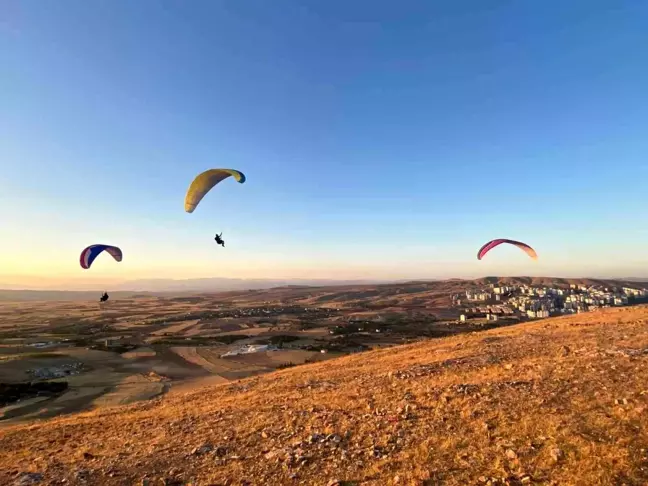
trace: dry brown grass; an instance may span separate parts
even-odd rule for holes
[[[146,476],[150,485],[181,484],[327,485],[333,479],[367,485],[413,484],[428,485],[515,484],[589,485],[648,485],[648,307],[616,309],[549,320],[344,357],[185,393],[174,393],[152,401],[0,429],[0,484],[11,484],[26,470],[44,474],[43,484],[138,484]],[[206,443],[214,448],[195,451]]]

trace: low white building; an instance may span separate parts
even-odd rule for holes
[[[221,355],[220,357],[236,356],[237,355],[254,353],[261,352],[270,351],[274,351],[278,349],[276,346],[270,345],[247,345],[227,352]]]

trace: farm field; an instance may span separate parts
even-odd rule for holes
[[[0,301],[0,388],[0,427],[23,420],[38,419],[149,400],[174,390],[188,390],[208,384],[226,384],[287,368],[315,363],[373,349],[383,349],[426,339],[468,333],[519,323],[520,317],[492,322],[477,318],[464,323],[458,320],[460,311],[453,300],[459,292],[483,287],[487,281],[448,281],[366,286],[298,288],[280,288],[246,292],[228,292],[179,297],[171,295],[145,295],[117,298],[102,304],[85,300],[63,301]],[[42,389],[49,382],[55,389]]]

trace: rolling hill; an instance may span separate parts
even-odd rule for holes
[[[319,364],[306,365],[231,383],[193,390],[179,389],[153,401],[83,413],[39,422],[6,426],[0,430],[0,484],[90,484],[284,485],[289,484],[339,485],[444,484],[645,485],[648,478],[648,306],[612,309],[541,321],[348,356]]]

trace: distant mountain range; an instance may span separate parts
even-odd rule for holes
[[[393,281],[364,280],[297,279],[247,279],[225,278],[201,278],[197,279],[176,280],[172,279],[144,279],[128,281],[122,283],[110,285],[105,289],[111,296],[123,298],[139,295],[179,294],[268,289],[279,287],[311,287],[357,285],[368,285],[392,282]],[[0,289],[0,301],[49,300],[84,300],[98,298],[98,294],[104,290],[104,286],[91,290],[28,289]]]
[[[498,277],[492,276],[478,279],[450,279],[446,280],[432,279],[402,280],[344,280],[322,279],[257,279],[209,278],[178,280],[172,279],[145,279],[128,281],[117,284],[109,285],[106,289],[113,299],[155,295],[159,296],[215,293],[231,291],[262,290],[281,288],[338,287],[388,285],[394,286],[436,283],[482,285],[497,284],[558,285],[563,286],[575,283],[590,285],[611,285],[627,283],[641,284],[642,287],[648,287],[648,278],[593,279],[589,278],[529,277]],[[97,300],[104,287],[96,287],[83,290],[36,289],[0,289],[0,301],[75,300]]]
[[[235,290],[264,289],[287,286],[330,286],[371,284],[384,283],[388,281],[370,280],[343,280],[321,279],[248,279],[226,278],[200,278],[183,280],[167,279],[143,279],[128,281],[113,287],[114,290],[160,292],[214,292]]]

